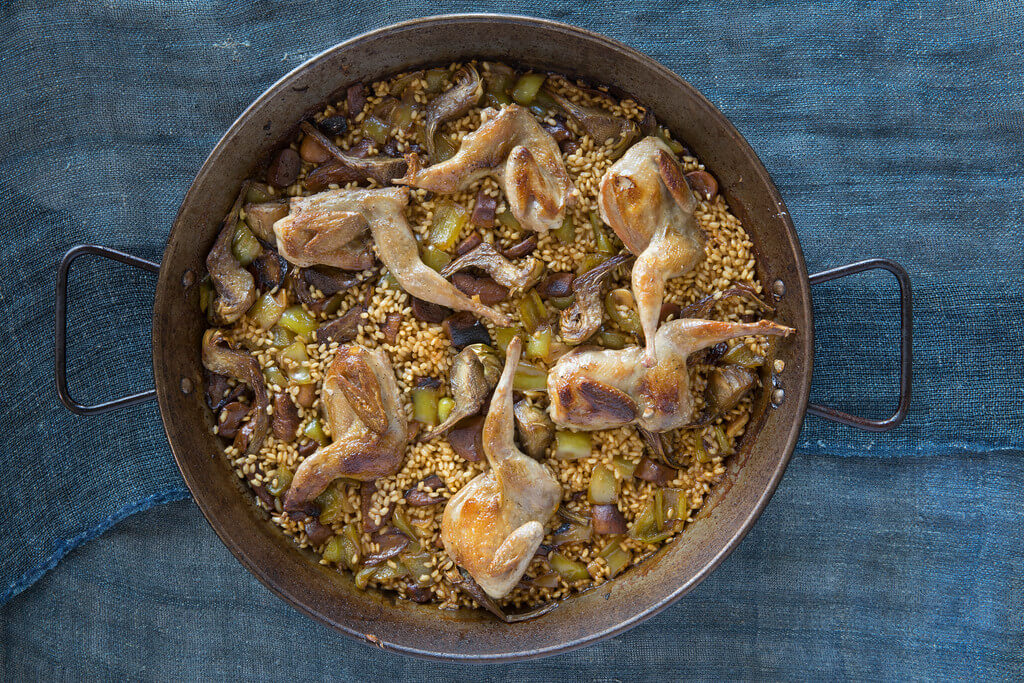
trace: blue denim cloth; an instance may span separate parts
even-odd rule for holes
[[[517,676],[572,675],[573,666],[600,664],[624,678],[682,670],[706,676],[923,675],[1014,674],[1024,662],[1024,544],[1020,540],[1024,384],[1021,285],[1024,275],[1024,45],[1021,7],[1011,3],[892,4],[700,2],[472,3],[152,3],[112,0],[104,3],[0,6],[0,126],[5,140],[0,158],[0,338],[4,343],[1,476],[0,604],[20,594],[75,547],[135,512],[186,496],[152,403],[93,419],[69,415],[55,400],[52,371],[53,278],[59,255],[78,242],[96,242],[158,260],[178,203],[206,155],[234,118],[275,79],[322,49],[362,31],[426,13],[486,10],[536,14],[597,30],[641,49],[681,74],[724,111],[757,150],[789,206],[812,272],[871,256],[894,257],[910,271],[915,289],[915,400],[906,425],[891,434],[872,435],[808,418],[782,491],[738,553],[691,597],[658,620],[609,644],[512,672]],[[291,613],[226,559],[188,506],[178,505],[95,543],[5,608],[4,668],[13,672],[104,671],[154,677],[165,671],[185,677],[227,671],[258,678],[286,672],[362,677],[375,670],[453,673],[361,649]],[[894,283],[879,274],[815,287],[817,350],[813,399],[879,417],[895,403],[896,313]],[[72,274],[69,373],[76,396],[85,403],[148,386],[150,276],[96,261],[80,263]],[[274,642],[325,644],[304,664],[289,650],[272,657]],[[281,622],[283,642],[252,631]],[[183,528],[197,553],[182,555]],[[174,631],[170,644],[149,637]],[[116,641],[127,630],[134,650]]]

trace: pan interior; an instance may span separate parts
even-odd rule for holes
[[[175,458],[198,505],[224,543],[259,580],[303,612],[352,636],[386,648],[420,656],[447,659],[508,660],[552,654],[618,633],[663,609],[699,582],[738,544],[774,491],[794,446],[806,407],[813,353],[813,329],[806,270],[794,230],[782,200],[754,152],[723,115],[687,83],[651,59],[608,38],[573,27],[537,19],[488,15],[462,15],[416,20],[365,34],[328,50],[281,79],[243,113],[212,151],[182,203],[163,257],[153,316],[153,364],[161,414]],[[540,70],[549,70],[607,85],[653,109],[659,120],[690,148],[719,180],[720,190],[754,242],[760,280],[769,287],[779,279],[787,291],[779,303],[777,319],[798,329],[798,334],[782,345],[784,401],[778,408],[769,407],[763,391],[752,428],[698,517],[679,538],[654,558],[614,580],[566,602],[542,619],[511,625],[500,624],[482,612],[444,612],[353,588],[351,577],[315,563],[312,554],[300,550],[255,508],[222,454],[200,392],[182,393],[183,378],[201,388],[200,342],[206,323],[198,308],[196,288],[182,287],[184,273],[202,274],[204,257],[240,186],[266,156],[294,135],[299,121],[353,83],[372,81],[396,72],[473,58],[500,60]]]

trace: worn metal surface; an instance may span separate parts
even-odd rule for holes
[[[302,611],[354,637],[385,648],[421,656],[467,660],[505,660],[541,656],[572,648],[618,633],[665,608],[702,580],[743,539],[774,491],[792,452],[806,408],[812,370],[813,330],[808,277],[796,235],[783,202],[756,155],[725,117],[687,83],[649,58],[617,42],[580,29],[537,19],[475,15],[417,20],[359,36],[325,52],[280,80],[253,104],[227,132],[199,172],[179,211],[164,255],[154,307],[153,356],[156,389],[167,435],[185,480],[208,521],[233,554],[268,587]],[[197,303],[197,290],[182,285],[203,269],[203,258],[240,186],[268,154],[292,137],[300,120],[354,81],[371,81],[399,70],[471,58],[499,59],[538,69],[548,69],[607,85],[653,108],[659,119],[689,146],[719,180],[720,190],[753,239],[761,282],[783,281],[786,291],[778,303],[778,318],[799,332],[780,346],[779,356],[787,365],[782,381],[786,399],[776,408],[767,408],[768,392],[762,392],[758,416],[723,483],[716,488],[695,522],[672,544],[641,567],[565,603],[542,619],[514,625],[499,624],[486,614],[467,610],[450,614],[354,589],[350,577],[317,564],[271,524],[251,502],[224,458],[199,392],[182,393],[183,378],[201,387],[200,340],[205,324]]]

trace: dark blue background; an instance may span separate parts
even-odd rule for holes
[[[0,658],[8,676],[111,677],[310,677],[629,678],[1018,676],[1024,661],[1024,503],[1022,325],[1024,154],[1024,13],[1015,3],[754,3],[750,2],[518,3],[151,3],[112,0],[103,4],[5,5],[0,11],[0,208],[0,384],[3,388],[0,494]],[[915,290],[915,400],[907,424],[889,435],[867,435],[809,417],[787,476],[754,531],[712,577],[666,613],[607,643],[529,665],[464,669],[423,663],[358,646],[294,612],[263,589],[222,548],[190,501],[154,507],[64,557],[72,549],[134,512],[186,496],[152,404],[93,419],[71,416],[56,403],[52,375],[53,280],[57,259],[72,244],[94,241],[158,260],[174,213],[195,172],[224,129],[270,83],[317,52],[364,30],[424,14],[489,10],[542,15],[606,33],[651,54],[694,84],[725,112],[757,150],[789,205],[812,272],[874,255],[896,258],[910,270]],[[815,288],[817,325],[814,399],[878,417],[895,404],[895,289],[886,275],[867,275]],[[70,372],[78,399],[89,401],[148,385],[150,277],[118,266],[84,262],[73,272]]]

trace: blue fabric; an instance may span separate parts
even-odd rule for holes
[[[158,260],[171,220],[192,177],[223,130],[268,84],[310,56],[358,32],[427,13],[486,10],[537,14],[603,32],[641,49],[684,76],[725,112],[760,154],[792,212],[811,272],[871,256],[894,257],[910,271],[915,289],[915,400],[906,425],[891,434],[870,436],[809,417],[783,488],[740,551],[691,597],[655,621],[604,645],[513,672],[518,676],[571,675],[574,665],[604,663],[595,675],[669,674],[698,663],[693,675],[805,677],[816,671],[856,676],[1016,674],[1023,663],[1024,545],[1020,541],[1024,385],[1021,283],[1024,278],[1024,45],[1021,8],[1013,3],[752,3],[742,0],[612,3],[463,2],[162,4],[113,0],[102,4],[6,4],[0,8],[0,130],[4,131],[0,170],[0,338],[3,342],[0,479],[0,604],[25,590],[69,551],[132,513],[185,495],[152,403],[93,419],[70,415],[56,402],[52,373],[53,280],[56,261],[72,244],[94,241]],[[158,676],[162,670],[184,677],[230,671],[257,678],[294,671],[318,677],[385,671],[445,672],[353,646],[289,611],[235,568],[186,504],[147,513],[146,522],[105,536],[5,608],[4,669],[15,672],[72,670]],[[895,404],[895,285],[884,275],[865,275],[815,288],[817,344],[813,399],[879,417]],[[115,265],[83,260],[72,272],[69,375],[78,400],[88,402],[148,386],[150,276]],[[249,649],[239,651],[237,623],[286,624],[284,642],[326,644],[307,663],[279,654],[247,626]],[[148,637],[186,623],[195,627],[164,650]],[[135,649],[118,646],[115,635],[128,631]],[[196,554],[178,553],[185,537]]]

